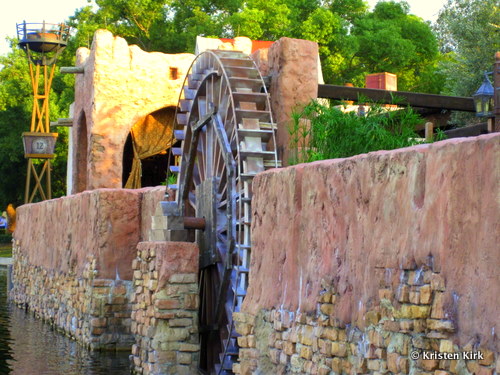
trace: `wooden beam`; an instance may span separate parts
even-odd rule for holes
[[[453,129],[443,131],[445,135],[449,138],[465,137],[476,136],[488,133],[487,123],[480,123],[480,124],[469,126]]]
[[[417,93],[398,91],[390,91],[378,89],[371,89],[333,85],[321,84],[318,87],[318,97],[339,100],[352,100],[357,101],[360,96],[378,103],[389,104],[394,104],[392,98],[402,99],[395,104],[408,105],[415,107],[454,110],[469,112],[475,112],[475,109],[472,97],[462,97],[446,96],[431,94]]]

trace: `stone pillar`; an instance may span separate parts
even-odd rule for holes
[[[299,111],[313,99],[317,99],[318,75],[318,47],[317,43],[305,40],[293,39],[284,37],[273,44],[268,51],[269,72],[271,79],[271,86],[270,90],[272,111],[277,127],[277,144],[278,156],[284,166],[288,165],[289,154],[288,150],[289,144],[289,127],[291,123],[291,115],[293,111]]]
[[[176,374],[196,374],[199,361],[199,351],[198,308],[199,304],[198,289],[198,262],[199,250],[195,244],[186,242],[143,242],[138,244],[138,257],[133,261],[135,294],[132,298],[133,304],[131,330],[135,337],[131,358],[133,368],[135,372],[143,375]]]

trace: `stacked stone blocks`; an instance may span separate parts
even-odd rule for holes
[[[199,303],[198,292],[198,250],[195,244],[189,243],[161,242],[143,242],[138,245],[138,257],[133,261],[135,293],[133,297],[132,328],[136,342],[132,348],[131,363],[136,374],[192,374],[197,373],[199,357],[198,308]]]
[[[292,312],[280,309],[262,310],[256,315],[240,312],[233,314],[236,331],[241,335],[238,339],[240,349],[239,362],[232,367],[236,374],[258,374],[265,373],[288,374],[373,374],[470,375],[474,374],[493,375],[500,372],[500,358],[496,352],[480,346],[473,340],[460,348],[453,340],[455,324],[449,308],[444,303],[445,281],[439,273],[424,269],[396,270],[387,268],[385,275],[398,275],[400,283],[394,288],[388,280],[381,280],[378,304],[360,315],[359,321],[349,325],[342,324],[335,318],[337,294],[333,286],[323,283],[324,289],[318,297],[317,310],[313,313]],[[456,358],[442,358],[443,354]]]
[[[97,278],[96,261],[95,257],[88,256],[81,276],[77,276],[74,272],[65,273],[30,264],[20,247],[19,241],[15,241],[13,247],[13,255],[16,260],[13,269],[14,287],[10,293],[11,300],[19,306],[28,309],[38,317],[46,321],[77,341],[91,349],[106,350],[127,350],[131,347],[133,338],[130,332],[131,318],[131,306],[129,300],[132,293],[132,286],[131,281],[104,279]]]

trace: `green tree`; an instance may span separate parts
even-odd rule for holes
[[[26,163],[24,157],[21,135],[22,131],[29,131],[29,126],[31,119],[31,113],[32,101],[29,95],[31,89],[28,66],[26,58],[21,50],[13,50],[7,57],[0,57],[0,64],[4,66],[0,72],[0,174],[1,178],[0,191],[0,207],[3,211],[8,204],[12,203],[16,206],[22,203],[26,172]]]
[[[500,50],[500,9],[498,0],[449,0],[440,13],[435,28],[439,36],[441,52],[447,56],[441,65],[443,74],[446,78],[446,84],[443,91],[447,94],[461,96],[471,96],[480,85],[485,71],[491,71],[495,52]]]
[[[444,74],[454,66],[441,63],[436,39],[428,24],[419,18],[408,14],[408,3],[389,1],[379,3],[371,13],[364,0],[96,0],[97,7],[86,6],[76,11],[68,20],[74,31],[67,48],[61,57],[59,66],[74,66],[76,49],[81,46],[90,47],[95,30],[105,28],[147,51],[158,51],[168,53],[193,52],[197,35],[223,37],[247,36],[255,39],[276,40],[284,36],[318,41],[325,82],[342,84],[348,81],[363,86],[365,74],[388,71],[399,75],[399,89],[436,92],[441,88]],[[0,173],[10,179],[0,187],[0,205],[21,199],[22,193],[18,194],[19,186],[24,186],[25,167],[20,134],[28,129],[31,112],[32,95],[25,58],[21,51],[17,50],[13,41],[13,51],[0,59],[0,135]],[[498,25],[497,18],[484,14],[484,9],[490,9],[495,0],[481,0],[490,5],[477,7],[479,0],[450,0],[450,4],[470,4],[472,10],[456,7],[441,16],[439,29],[443,37],[442,50],[448,53],[445,60],[452,63],[468,61],[464,56],[473,57],[474,53],[466,54],[467,46],[453,48],[461,32],[451,23],[456,11],[464,18],[470,12],[477,15],[478,25],[493,24]],[[68,108],[73,99],[74,75],[55,75],[51,97],[51,120],[68,116]],[[54,195],[64,194],[66,143],[67,129],[59,129],[57,157],[54,161]],[[476,32],[475,23],[466,27]],[[474,33],[469,40],[478,39]]]
[[[352,64],[348,69],[353,81],[360,82],[366,74],[381,71],[387,71],[398,75],[398,89],[409,91],[434,92],[438,89],[435,85],[430,85],[422,78],[427,78],[429,71],[434,72],[437,66],[435,62],[439,59],[438,42],[429,25],[420,18],[409,13],[409,5],[403,1],[398,3],[393,1],[377,3],[372,13],[358,19],[354,24],[352,31],[357,40],[357,48],[351,60]]]
[[[247,36],[252,39],[276,40],[283,36],[292,36],[291,30],[290,9],[283,1],[277,0],[249,0],[245,3],[245,7],[240,12],[233,15],[230,20],[233,31],[237,35]]]

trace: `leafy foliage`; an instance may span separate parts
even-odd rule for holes
[[[483,72],[492,70],[495,52],[500,50],[500,8],[498,0],[448,0],[447,4],[440,12],[435,29],[440,38],[440,51],[447,56],[441,65],[446,81],[444,87],[444,92],[449,95],[466,96],[471,96],[481,84],[483,77]]]
[[[352,81],[358,84],[362,84],[365,75],[372,72],[387,71],[398,75],[398,87],[404,91],[412,91],[418,87],[421,92],[433,91],[434,87],[426,85],[421,79],[421,69],[431,69],[435,67],[434,63],[438,57],[438,47],[437,40],[430,27],[418,17],[408,14],[409,5],[405,2],[379,2],[371,13],[357,20],[353,27],[352,32],[357,39],[358,46],[354,53],[349,73],[352,77]]]
[[[11,256],[12,244],[11,246],[12,238],[12,234],[3,232],[3,231],[4,230],[0,231],[0,244],[3,246],[0,246],[0,257],[7,257]],[[7,244],[7,246],[4,245]]]
[[[360,116],[355,112],[343,112],[337,107],[327,107],[313,100],[301,113],[292,114],[293,124],[290,130],[290,149],[292,156],[291,164],[321,160],[347,157],[379,150],[390,150],[410,146],[421,143],[419,136],[414,130],[416,125],[422,123],[423,119],[410,108],[390,111],[383,107],[372,103],[370,109],[365,116]],[[442,135],[438,135],[437,140],[442,139]]]

